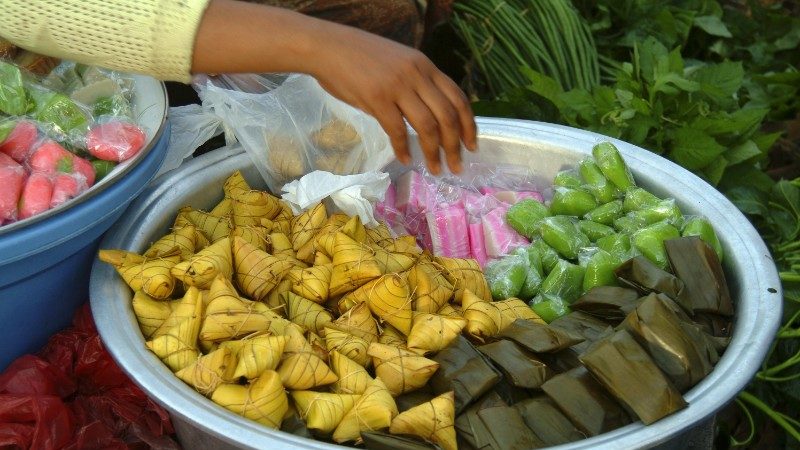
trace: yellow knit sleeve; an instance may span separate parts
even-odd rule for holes
[[[23,48],[38,53],[121,71],[146,74],[162,80],[189,82],[195,36],[209,0],[0,0],[0,36]]]

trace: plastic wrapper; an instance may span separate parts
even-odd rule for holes
[[[591,158],[587,158],[579,163],[579,172],[582,178],[586,183],[583,187],[592,194],[599,204],[604,204],[612,201],[617,197],[621,196],[622,192],[608,180],[597,165]]]
[[[598,207],[598,203],[592,194],[584,190],[565,187],[556,187],[549,207],[552,215],[563,215],[580,217]]]
[[[533,298],[538,292],[544,277],[541,260],[538,252],[530,246],[526,247],[521,247],[514,250],[513,254],[521,256],[526,261],[526,276],[518,295],[518,299],[527,300]]]
[[[529,239],[533,239],[538,233],[538,222],[545,217],[550,216],[550,211],[544,204],[537,200],[531,199],[526,199],[512,205],[508,210],[505,218],[508,225],[521,235]]]
[[[595,162],[603,175],[621,190],[624,191],[630,187],[635,185],[634,179],[627,165],[616,147],[610,142],[606,141],[597,144],[593,147],[592,152]]]
[[[469,235],[468,224],[468,217],[464,202],[464,193],[460,187],[445,183],[429,183],[425,212],[425,221],[428,226],[428,234],[430,238],[432,252],[436,255],[457,258],[471,258],[471,248],[469,240],[463,238]]]
[[[121,371],[104,348],[91,320],[88,304],[76,314],[72,327],[53,336],[39,355],[25,355],[13,362],[0,376],[0,432],[2,445],[14,448],[59,449],[74,450],[96,448],[110,449],[149,448],[160,450],[176,450],[180,448],[172,438],[173,430],[167,412],[152,401]]]
[[[583,293],[583,281],[585,273],[585,269],[579,265],[573,264],[565,260],[560,260],[553,269],[542,282],[540,289],[540,294],[549,294],[557,296],[570,303],[576,300]]]
[[[602,249],[596,248],[584,249],[579,256],[579,263],[585,270],[583,281],[583,288],[582,292],[587,292],[597,286],[614,286],[618,285],[615,270],[623,262],[610,253]]]
[[[573,260],[577,259],[578,254],[581,249],[585,247],[589,247],[591,243],[588,238],[580,231],[574,218],[567,216],[551,216],[543,219],[539,222],[540,226],[540,234],[543,240],[564,258]]]
[[[571,312],[569,305],[566,301],[557,295],[549,294],[543,294],[535,297],[530,303],[532,310],[544,320],[548,324],[559,318],[568,314]]]
[[[483,215],[482,220],[486,252],[489,257],[498,257],[510,253],[513,249],[524,246],[528,246],[529,242],[506,223],[505,218],[509,206],[500,206]]]
[[[537,253],[542,264],[543,274],[547,274],[553,270],[560,260],[558,252],[550,246],[542,239],[537,239],[529,246],[529,251]]]
[[[579,228],[582,233],[588,237],[591,242],[595,242],[599,239],[615,233],[614,229],[608,226],[589,220],[580,220],[578,223]]]
[[[529,264],[525,257],[516,254],[512,254],[492,261],[487,264],[484,270],[484,274],[490,289],[492,296],[495,300],[504,300],[518,296],[527,276]]]
[[[624,213],[623,201],[619,200],[613,200],[613,201],[603,204],[583,215],[585,219],[608,226],[612,226],[615,220],[622,216]]]
[[[631,240],[629,235],[621,233],[615,233],[598,239],[595,243],[597,247],[613,255],[620,261],[625,261],[641,253],[631,245]]]
[[[664,245],[665,240],[680,238],[680,234],[677,228],[665,221],[661,221],[636,231],[631,238],[633,246],[643,255],[659,267],[666,268],[669,263]]]
[[[566,169],[557,173],[553,181],[553,185],[558,187],[562,187],[574,189],[578,189],[582,186],[583,182],[577,169]]]
[[[285,76],[263,75],[243,75],[195,78],[194,85],[206,110],[211,111],[223,122],[228,143],[238,141],[247,152],[272,192],[279,192],[284,184],[317,169],[341,175],[347,175],[380,170],[394,158],[389,139],[375,119],[367,114],[335,98],[325,91],[312,76],[298,74]]]
[[[642,188],[636,187],[632,187],[626,191],[623,203],[623,208],[625,212],[629,212],[638,210],[656,205],[660,200],[659,198]]]

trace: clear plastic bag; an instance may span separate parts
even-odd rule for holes
[[[202,101],[204,109],[212,112],[223,122],[228,142],[237,141],[244,147],[254,164],[273,192],[280,192],[283,185],[315,170],[321,170],[340,175],[347,175],[380,170],[393,160],[394,154],[388,137],[373,117],[335,98],[326,92],[312,76],[298,74],[284,75],[250,75],[219,77],[202,77],[196,79],[194,85]]]

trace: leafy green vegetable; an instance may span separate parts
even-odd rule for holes
[[[13,116],[19,116],[25,114],[28,108],[28,103],[21,72],[17,66],[0,60],[0,112]]]

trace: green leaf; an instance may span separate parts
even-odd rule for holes
[[[738,164],[729,167],[720,183],[719,189],[726,192],[736,187],[745,186],[766,193],[770,192],[775,183],[775,181],[757,167],[751,164]]]
[[[711,15],[704,16],[694,17],[693,24],[707,33],[714,36],[729,38],[733,37],[731,33],[723,21],[719,17]]]
[[[725,194],[731,202],[739,208],[745,214],[765,216],[768,210],[766,205],[767,197],[764,193],[751,186],[738,186],[726,191]]]
[[[741,62],[722,62],[724,63],[706,65],[699,68],[691,74],[691,79],[700,84],[703,93],[718,101],[730,99],[738,91],[742,84],[744,76],[744,71]]]
[[[773,132],[775,133],[759,134],[756,135],[751,138],[763,153],[767,153],[771,149],[774,144],[781,136],[784,132]]]
[[[748,140],[743,143],[728,150],[725,154],[726,159],[731,166],[748,160],[761,155],[761,151],[754,141]]]
[[[564,92],[559,83],[554,79],[528,67],[523,67],[519,70],[529,79],[531,83],[527,88],[537,94],[552,102],[558,109],[562,109],[564,105],[561,101],[560,96]]]
[[[670,157],[685,168],[692,170],[700,170],[707,166],[724,152],[725,147],[721,145],[711,136],[701,130],[687,127],[677,128],[672,135],[672,141]]]
[[[703,172],[707,179],[712,185],[716,186],[720,181],[722,177],[725,170],[729,164],[725,157],[720,156],[715,159],[707,166],[704,168]]]
[[[642,78],[652,83],[655,81],[657,63],[659,59],[667,57],[668,51],[665,46],[652,37],[648,37],[645,41],[635,47],[636,54],[634,64],[638,66],[638,70]]]
[[[716,112],[708,116],[698,116],[691,124],[692,128],[704,131],[713,136],[731,135],[746,136],[757,130],[769,110],[762,108],[747,108],[738,110],[730,114],[723,111]]]
[[[779,180],[772,189],[772,200],[786,208],[794,217],[796,221],[800,221],[800,189],[787,180]]]

